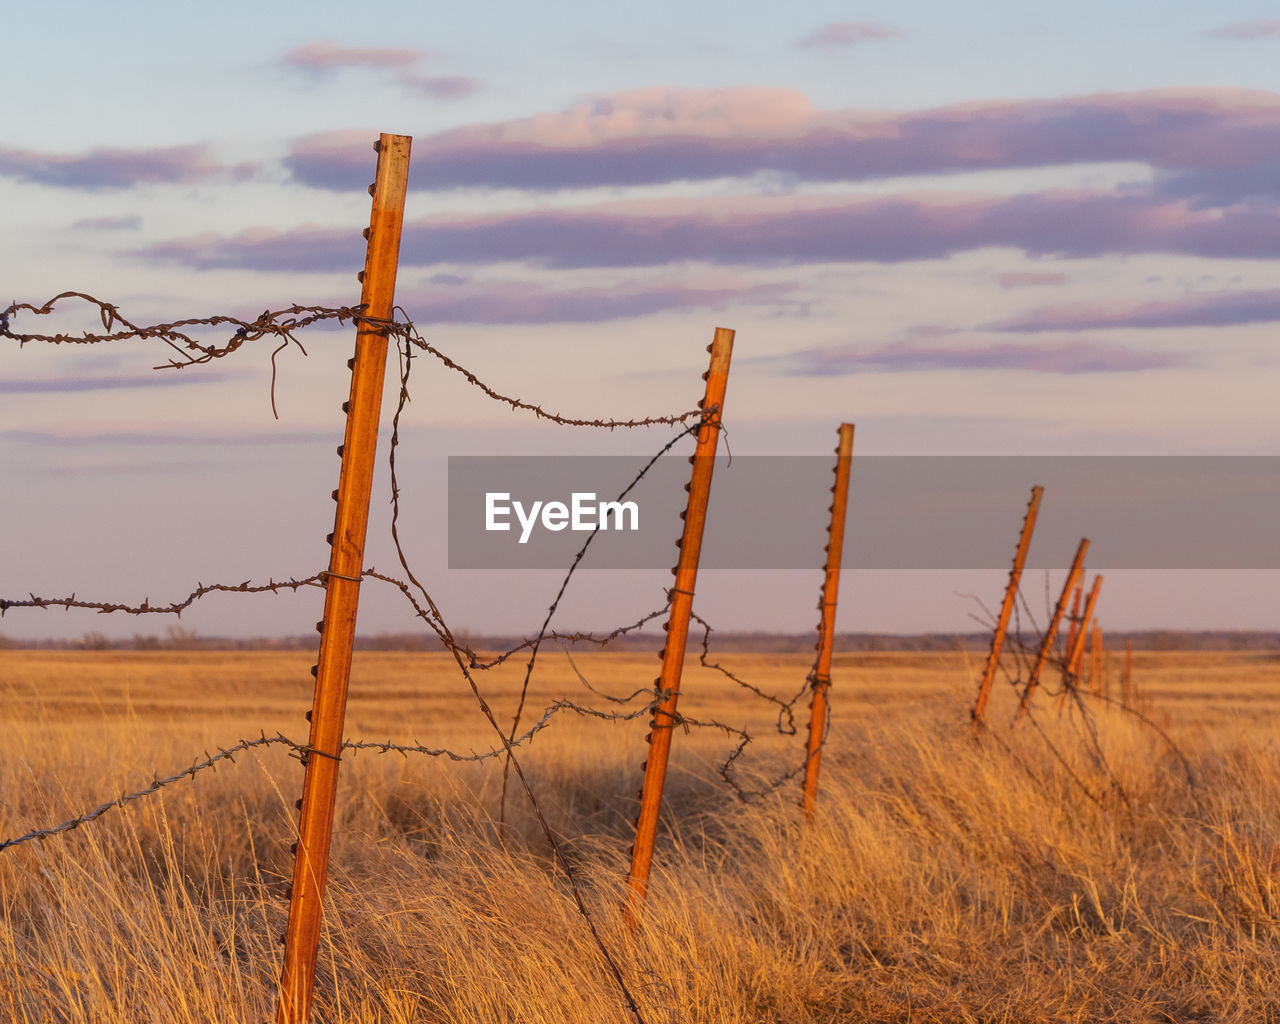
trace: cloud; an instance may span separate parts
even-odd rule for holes
[[[651,89],[585,98],[562,112],[450,130],[416,140],[411,182],[416,189],[517,188],[534,191],[777,175],[801,181],[824,182],[878,180],[902,176],[1105,162],[1142,162],[1168,178],[1167,189],[1212,186],[1212,179],[1280,159],[1280,95],[1256,90],[1206,87],[1103,94],[1050,100],[981,102],[900,113],[854,111],[818,112],[804,94],[782,88]],[[369,176],[368,133],[338,132],[294,139],[284,163],[296,182],[315,187],[340,190],[359,189]],[[1177,177],[1192,172],[1208,175],[1211,181]]]
[[[470,76],[456,75],[433,76],[416,74],[404,74],[397,79],[408,91],[438,99],[450,100],[465,98],[479,91],[484,86],[481,80]]]
[[[150,388],[194,384],[220,383],[245,376],[243,371],[218,371],[202,370],[198,372],[184,372],[168,371],[146,376],[70,376],[43,379],[31,378],[0,379],[0,394],[10,395],[71,393],[111,390]]]
[[[313,78],[330,76],[344,69],[362,69],[393,75],[393,81],[410,93],[442,100],[455,100],[465,98],[479,91],[483,84],[478,78],[462,75],[426,75],[415,69],[432,55],[426,51],[406,48],[340,46],[328,40],[316,40],[286,52],[278,59],[277,64],[292,71],[300,72]]]
[[[1044,271],[1020,271],[997,274],[995,281],[1003,290],[1027,287],[1055,286],[1069,282],[1069,276],[1063,273]]]
[[[1280,20],[1260,19],[1255,19],[1230,24],[1207,30],[1204,34],[1216,37],[1239,41],[1250,41],[1265,38],[1273,38],[1280,37]]]
[[[103,231],[124,231],[135,230],[141,227],[141,218],[136,215],[127,215],[123,216],[107,216],[83,218],[74,222],[71,227],[75,229]]]
[[[159,242],[133,251],[129,254],[154,262],[170,262],[198,269],[248,269],[286,272],[324,272],[351,269],[353,274],[363,266],[364,241],[356,230],[334,230],[312,225],[306,225],[283,232],[264,227],[251,228],[230,237],[208,231],[185,238]],[[411,263],[402,255],[401,265]]]
[[[102,189],[127,188],[149,183],[186,184],[200,181],[222,172],[225,167],[212,158],[204,144],[172,147],[127,149],[121,148],[96,148],[83,155],[53,154],[0,146],[0,177],[8,177],[20,182],[93,191]]]
[[[1030,333],[1046,331],[1075,331],[1122,328],[1141,328],[1145,329],[1237,325],[1280,321],[1280,290],[1260,290],[1230,293],[1212,293],[1169,302],[1099,305],[1078,304],[1040,309],[1027,314],[988,325],[989,329]]]
[[[1186,361],[1180,354],[1164,352],[1137,352],[1118,345],[1070,340],[1058,343],[1040,344],[1021,343],[947,347],[927,346],[904,341],[868,350],[849,345],[807,349],[784,356],[759,361],[775,364],[784,374],[800,376],[837,376],[868,372],[922,372],[1012,370],[1052,374],[1069,374],[1133,372],[1182,366]]]
[[[275,444],[319,444],[331,440],[332,431],[281,430],[273,431],[239,431],[233,428],[204,433],[187,431],[159,433],[139,431],[113,431],[93,430],[71,431],[39,431],[19,429],[0,430],[0,440],[46,448],[143,447],[251,446],[256,447]]]
[[[311,73],[331,72],[344,68],[366,68],[380,70],[412,67],[427,57],[426,51],[404,48],[339,46],[328,40],[315,40],[281,54],[278,63],[285,67]]]
[[[798,41],[797,45],[802,48],[831,50],[842,49],[871,40],[901,38],[903,33],[894,27],[881,23],[840,21],[826,24],[810,33]]]
[[[1163,202],[1144,196],[1082,191],[1062,191],[1015,196],[923,194],[841,200],[787,197],[607,204],[574,208],[433,217],[405,224],[399,260],[404,266],[471,265],[513,262],[558,269],[657,266],[690,262],[738,266],[759,266],[863,261],[885,263],[942,258],[965,251],[991,247],[1013,248],[1027,255],[1079,258],[1146,253],[1173,253],[1213,258],[1274,259],[1280,257],[1280,211],[1198,210],[1181,201]],[[133,251],[139,257],[204,269],[226,268],[296,272],[353,270],[362,264],[362,241],[355,231],[306,226],[282,232],[258,227],[231,237],[210,233],[158,243]]]
[[[535,282],[506,280],[472,282],[454,275],[436,275],[444,280],[429,279],[424,285],[398,293],[397,300],[419,323],[484,324],[548,323],[593,323],[651,315],[673,310],[722,309],[732,305],[781,303],[793,286],[781,284],[708,283],[644,283],[594,287],[548,288]]]
[[[225,460],[201,460],[185,458],[180,460],[161,462],[129,463],[125,462],[115,463],[96,462],[86,465],[56,466],[43,466],[25,470],[30,475],[55,479],[68,478],[78,480],[88,477],[97,477],[112,480],[123,477],[141,475],[168,478],[181,474],[199,474],[206,475],[216,470],[228,468]]]

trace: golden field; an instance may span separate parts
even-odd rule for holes
[[[967,725],[980,653],[837,655],[818,816],[806,827],[797,808],[798,783],[742,803],[715,771],[737,740],[714,727],[677,732],[652,887],[639,934],[625,928],[619,911],[644,746],[645,721],[607,722],[563,712],[520,753],[521,762],[579,877],[593,916],[649,1022],[1280,1022],[1280,655],[1248,652],[1136,653],[1133,678],[1176,747],[1130,716],[1086,702],[1087,716],[1044,695],[1032,723],[1011,728],[1012,694],[999,682],[988,734],[975,741]],[[301,768],[282,748],[252,751],[67,833],[0,851],[0,1018],[17,1022],[258,1022],[272,1018]],[[344,758],[314,1019],[325,1022],[608,1024],[632,1020],[517,788],[509,796],[504,844],[497,827],[501,764],[359,751]],[[279,731],[304,742],[312,658],[294,653],[8,651],[0,652],[0,839],[57,823],[243,738]],[[414,742],[467,754],[496,744],[453,662],[443,655],[357,653],[346,730],[352,738]],[[776,708],[695,662],[685,669],[682,713],[747,728],[756,739],[739,763],[739,784],[753,788],[800,762],[800,738],[776,734]],[[653,684],[655,655],[580,653],[575,664],[594,688],[619,697]],[[561,697],[610,711],[616,706],[585,688],[560,650],[543,652],[525,721]],[[805,656],[723,653],[716,659],[749,682],[789,698],[804,685]],[[525,659],[476,677],[500,721],[509,723]]]

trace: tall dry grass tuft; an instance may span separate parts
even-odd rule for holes
[[[815,821],[806,827],[797,809],[798,784],[746,805],[734,798],[714,772],[727,741],[702,732],[679,738],[654,876],[639,931],[629,932],[620,915],[641,743],[633,726],[567,722],[540,736],[523,755],[525,767],[569,853],[599,927],[650,1024],[756,1022],[1260,1022],[1280,1020],[1280,757],[1266,718],[1223,716],[1169,729],[1188,761],[1151,730],[1120,713],[1039,710],[1035,727],[998,725],[975,741],[965,726],[966,700],[936,689],[932,701],[850,702],[829,741]],[[0,1015],[21,1024],[264,1021],[272,1015],[300,766],[279,751],[261,751],[66,835],[0,852]],[[504,833],[497,827],[498,763],[467,765],[359,753],[345,760],[318,985],[316,1021],[403,1024],[420,1021],[620,1024],[630,1019],[527,810],[512,796]],[[147,713],[63,716],[54,705],[9,724],[0,769],[2,835],[49,823],[191,759],[193,752],[244,734],[218,715],[183,728]],[[743,766],[762,783],[796,752],[778,747]],[[454,737],[463,748],[489,745],[479,731]]]

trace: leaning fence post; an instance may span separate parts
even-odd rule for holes
[[[685,486],[689,493],[677,567],[672,570],[675,576],[660,675],[655,682],[659,693],[667,695],[652,713],[639,812],[628,880],[629,890],[625,911],[628,921],[634,925],[646,894],[672,736],[678,718],[676,710],[702,540],[735,332],[717,327],[712,344],[704,397],[699,404],[704,416],[698,430],[690,484]]]
[[[1073,598],[1072,609],[1069,619],[1068,635],[1065,648],[1069,651],[1074,650],[1075,639],[1078,631],[1083,621],[1081,615],[1081,607],[1083,588],[1082,584],[1076,587]],[[1068,669],[1064,663],[1063,674],[1064,683],[1068,673]]]
[[[1093,621],[1092,633],[1090,640],[1090,690],[1095,697],[1102,698],[1104,694],[1104,681],[1103,677],[1104,665],[1104,641],[1102,628],[1095,617]]]
[[[1095,576],[1085,606],[1080,626],[1068,651],[1064,676],[1066,686],[1073,690],[1079,690],[1078,682],[1083,663],[1083,658],[1088,632],[1088,625],[1093,619],[1103,577],[1099,574]]]
[[[1122,703],[1125,708],[1131,708],[1133,703],[1132,678],[1133,646],[1132,637],[1127,637],[1126,641],[1125,658],[1122,680]]]
[[[338,488],[332,493],[337,505],[328,574],[318,661],[312,671],[316,681],[302,797],[298,804],[301,812],[276,1017],[277,1024],[308,1024],[310,1013],[351,660],[388,343],[388,330],[375,322],[391,320],[411,143],[411,137],[383,134],[375,145],[378,155],[365,265],[361,273],[363,316],[376,323],[358,322],[349,402],[343,404],[347,419]]]
[[[802,807],[806,816],[812,816],[817,793],[821,753],[826,731],[827,705],[840,571],[841,567],[854,434],[854,424],[843,423],[839,428],[839,441],[836,450],[835,482],[831,490],[833,496],[823,588],[820,607],[822,617],[818,625],[819,637],[815,665],[810,679],[812,692],[810,725],[806,753],[806,772],[804,784]]]
[[[971,715],[974,728],[979,729],[984,723],[985,713],[1005,640],[1010,619],[1015,605],[1021,577],[1035,525],[1043,493],[1043,487],[1037,485],[1032,487],[1031,495],[1001,608],[979,690]]]
[[[1057,638],[1057,634],[1070,594],[1080,579],[1084,561],[1089,545],[1089,540],[1085,537],[1080,542],[1061,594],[1048,625],[1031,674],[1025,686],[1016,715],[1019,719],[1026,715],[1039,680]]]

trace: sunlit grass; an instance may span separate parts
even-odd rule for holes
[[[1280,702],[1280,662],[1258,654],[1139,655],[1136,675],[1188,765],[1152,730],[1113,710],[1096,714],[1096,736],[1047,694],[1036,716],[1065,765],[1033,728],[1010,729],[1011,694],[998,692],[989,735],[975,743],[966,725],[970,683],[959,655],[876,655],[840,658],[817,819],[804,825],[795,784],[747,805],[735,799],[714,770],[735,741],[711,729],[677,734],[664,831],[641,929],[632,935],[619,914],[645,725],[564,718],[536,738],[521,760],[581,880],[591,910],[648,1022],[1266,1021],[1280,1019],[1280,750],[1273,738]],[[17,1022],[262,1021],[272,1017],[301,766],[283,750],[255,752],[65,835],[0,851],[0,1017]],[[617,1023],[631,1019],[518,791],[509,795],[505,845],[498,839],[500,760],[468,764],[358,752],[345,757],[317,993],[316,1021]],[[54,823],[243,736],[280,730],[303,740],[310,659],[287,654],[5,652],[0,836]],[[348,733],[478,751],[495,745],[469,694],[443,658],[368,654],[357,659]],[[686,712],[747,726],[762,738],[744,760],[742,783],[763,782],[799,758],[799,737],[768,737],[775,710],[701,668],[685,675]],[[594,686],[619,695],[652,682],[656,658],[585,654],[577,661]],[[725,655],[725,664],[771,691],[793,695],[805,678],[802,656]],[[578,684],[562,655],[551,655],[533,693],[535,712],[558,695],[604,706]],[[509,721],[522,665],[479,679],[501,720]]]

